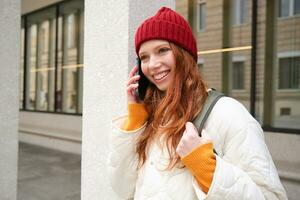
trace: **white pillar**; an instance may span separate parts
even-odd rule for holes
[[[162,6],[175,7],[175,0],[169,0],[164,1],[158,0],[151,1],[147,0],[119,0],[111,1],[85,0],[84,68],[83,116],[82,155],[82,163],[81,200],[118,199],[110,187],[106,169],[106,163],[108,152],[108,137],[111,131],[111,119],[115,116],[126,113],[126,94],[125,90],[128,73],[131,68],[135,63],[134,38],[134,33],[138,25],[148,16],[152,15]]]
[[[21,15],[20,10],[20,0],[2,0],[0,3],[0,57],[1,64],[0,65],[0,89],[1,93],[0,96],[0,200],[15,200],[17,195],[17,170],[18,148],[18,120],[19,106],[18,97],[20,57],[20,29],[21,31],[20,19]]]

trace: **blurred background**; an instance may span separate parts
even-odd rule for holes
[[[176,0],[176,9],[190,24],[197,39],[198,49],[198,65],[208,86],[219,90],[241,102],[260,123],[264,130],[266,142],[279,172],[280,177],[290,199],[299,199],[300,191],[300,38],[300,0]],[[84,53],[84,22],[85,2],[81,0],[45,0],[41,1],[29,0],[21,0],[21,47],[19,75],[19,141],[18,200],[71,199],[80,199],[82,116],[83,79],[84,67],[83,57]]]

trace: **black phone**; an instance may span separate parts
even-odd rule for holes
[[[138,57],[136,60],[137,60],[138,71],[138,75],[140,75],[140,79],[138,80],[138,84],[137,95],[139,98],[139,99],[143,101],[144,100],[148,85],[149,85],[149,81],[143,73],[141,67],[141,61]]]

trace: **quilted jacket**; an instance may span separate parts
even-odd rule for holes
[[[209,116],[202,133],[203,135],[207,134],[212,138],[214,147],[217,153],[216,158],[216,166],[212,183],[207,194],[202,191],[193,175],[185,168],[174,168],[168,171],[165,169],[169,161],[169,157],[166,147],[159,145],[161,141],[158,140],[152,144],[147,153],[147,159],[142,168],[137,169],[137,155],[135,151],[136,137],[142,133],[146,124],[134,131],[123,131],[121,128],[127,116],[118,117],[112,121],[112,133],[110,139],[110,150],[108,160],[108,170],[112,188],[122,199],[149,200],[195,200],[199,199],[216,200],[222,199],[235,200],[258,200],[262,199],[275,200],[280,200],[287,199],[285,191],[280,181],[274,164],[264,140],[263,130],[260,125],[239,102],[229,97],[223,97],[216,104]]]

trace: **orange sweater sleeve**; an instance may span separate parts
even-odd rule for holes
[[[196,179],[199,185],[206,194],[209,190],[210,186],[212,182],[213,177],[216,165],[216,158],[213,152],[213,147],[212,143],[207,143],[195,149],[187,155],[186,156],[182,158],[182,161],[186,167],[190,170]]]
[[[128,106],[128,117],[125,122],[122,129],[128,131],[134,130],[139,128],[146,122],[148,118],[148,114],[147,112],[144,104],[133,103],[129,103]]]

